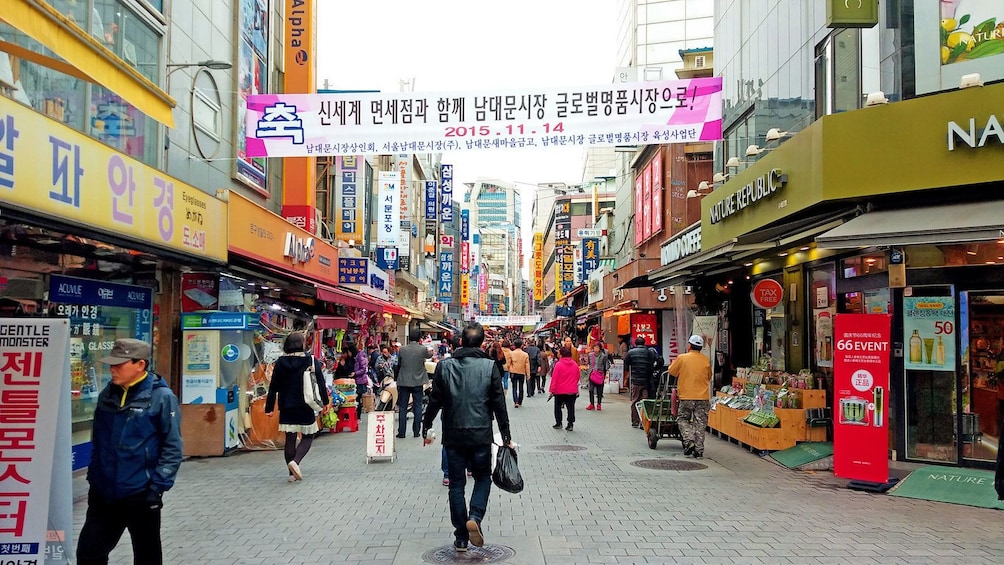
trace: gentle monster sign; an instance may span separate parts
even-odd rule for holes
[[[710,210],[711,224],[718,223],[772,195],[784,186],[787,181],[787,175],[782,173],[780,169],[774,169],[749,183],[713,206]]]
[[[285,157],[498,149],[682,143],[721,140],[722,78],[716,77],[555,89],[517,90],[477,93],[419,93],[261,94],[249,96],[246,118],[247,154],[254,157]]]

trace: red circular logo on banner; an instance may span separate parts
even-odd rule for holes
[[[783,288],[780,283],[772,279],[764,279],[757,282],[753,287],[751,294],[751,299],[754,305],[759,308],[768,310],[774,308],[780,304],[783,298]]]

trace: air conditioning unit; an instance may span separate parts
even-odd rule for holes
[[[705,68],[706,64],[706,57],[703,55],[695,56],[695,68],[700,69]]]

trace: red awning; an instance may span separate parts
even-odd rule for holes
[[[374,298],[372,298],[373,301],[379,304],[383,311],[385,313],[402,316],[407,316],[411,314],[408,311],[395,303]]]
[[[381,301],[356,293],[325,286],[317,285],[316,288],[317,298],[323,301],[335,304],[364,309],[375,312],[384,312],[384,307]]]
[[[316,329],[320,330],[329,329],[337,329],[348,330],[348,318],[337,316],[316,316],[314,319]]]

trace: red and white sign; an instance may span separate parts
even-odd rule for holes
[[[834,474],[839,477],[875,483],[885,483],[889,480],[888,469],[888,403],[891,330],[891,316],[886,314],[839,314],[835,316],[834,337],[835,348],[834,365]]]
[[[657,332],[657,318],[655,314],[641,313],[631,315],[631,343],[633,347],[636,337],[641,337],[645,338],[645,346],[654,346],[658,345]]]
[[[440,235],[440,241],[441,247],[445,247],[454,248],[455,236],[451,235]]]
[[[461,242],[460,269],[460,273],[468,273],[470,270],[470,246],[469,242]]]
[[[783,298],[783,287],[776,280],[770,279],[763,279],[754,284],[751,294],[751,302],[758,308],[769,310],[778,306],[781,302]]]
[[[394,459],[395,451],[394,439],[395,435],[394,429],[395,415],[392,411],[380,411],[368,413],[367,438],[367,462],[375,458],[389,458]]]

